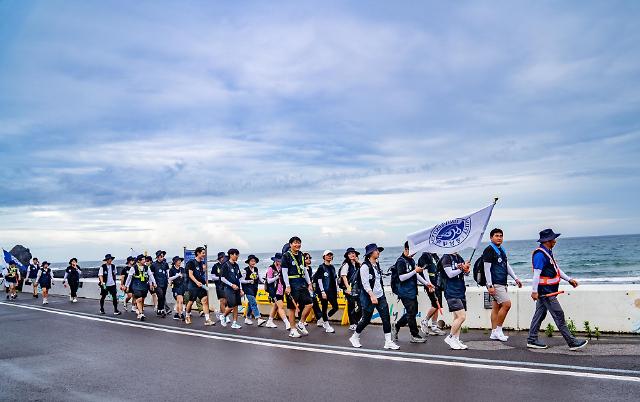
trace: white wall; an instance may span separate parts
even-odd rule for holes
[[[565,293],[557,297],[564,309],[567,320],[572,319],[579,330],[583,330],[583,323],[588,320],[592,329],[597,326],[602,331],[633,333],[640,333],[640,285],[633,284],[593,285],[582,285],[575,289],[570,286],[561,286]],[[505,328],[509,328],[521,330],[528,329],[535,307],[534,301],[530,297],[531,287],[518,288],[510,285],[509,291],[513,305],[504,324]],[[478,287],[467,287],[467,320],[464,325],[470,328],[490,328],[490,310],[484,308],[484,293],[486,289]],[[78,292],[78,297],[99,299],[99,291],[96,278],[83,279],[84,285]],[[403,311],[402,305],[391,292],[387,290],[387,297],[392,315],[392,321],[400,317]],[[419,294],[420,317],[424,315],[430,305],[427,295],[422,290]],[[69,291],[62,286],[62,280],[58,278],[50,293],[54,295],[68,295]],[[214,286],[209,286],[210,305],[217,308],[218,304]],[[450,325],[452,317],[448,310],[446,300],[442,307],[445,316],[440,318]],[[267,304],[259,304],[262,314],[268,314],[271,307]],[[554,323],[549,315],[541,327],[546,327],[547,323]],[[339,320],[342,316],[342,310],[333,316]],[[31,286],[25,286],[23,290],[27,293],[31,292]],[[147,296],[146,303],[151,305],[151,297]],[[168,300],[172,302],[172,297],[168,294]],[[373,322],[380,323],[377,317]]]

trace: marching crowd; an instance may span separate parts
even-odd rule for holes
[[[330,250],[323,251],[322,262],[314,271],[311,255],[301,251],[302,241],[295,235],[272,259],[264,276],[260,275],[257,266],[259,259],[254,255],[248,255],[242,270],[238,263],[240,252],[234,248],[218,253],[216,263],[208,271],[205,248],[197,247],[194,258],[185,263],[182,257],[174,256],[168,264],[165,251],[157,250],[155,259],[146,255],[128,256],[125,267],[118,272],[111,254],[106,255],[98,272],[98,283],[100,290],[100,314],[105,314],[104,300],[110,294],[115,315],[120,315],[118,289],[126,293],[123,309],[129,312],[129,303],[138,320],[145,321],[145,297],[152,295],[156,315],[164,318],[173,311],[173,318],[191,324],[194,307],[204,319],[204,326],[220,325],[234,329],[243,328],[238,316],[243,296],[248,301],[244,324],[270,328],[278,328],[274,320],[279,318],[292,339],[309,335],[308,323],[311,313],[325,333],[335,333],[329,320],[338,310],[338,290],[346,297],[351,346],[361,348],[360,336],[370,323],[375,311],[379,314],[384,335],[384,349],[398,350],[398,332],[407,325],[411,343],[425,343],[428,336],[445,336],[444,340],[451,349],[462,350],[469,348],[459,337],[467,310],[465,276],[471,274],[471,264],[456,253],[439,256],[425,251],[415,260],[406,241],[402,253],[388,272],[383,272],[377,260],[385,248],[372,244],[366,245],[363,259],[355,248],[346,249],[338,269],[333,265],[334,255]],[[536,303],[536,309],[530,326],[527,347],[537,349],[548,347],[537,338],[540,326],[549,311],[571,350],[583,348],[588,341],[576,339],[567,328],[562,308],[556,297],[561,278],[577,288],[578,282],[565,274],[559,267],[552,252],[559,235],[549,228],[540,232],[539,245],[532,253],[532,298]],[[502,326],[511,306],[507,281],[510,276],[520,288],[522,283],[513,270],[503,247],[503,231],[494,228],[490,233],[490,242],[473,268],[473,277],[481,286],[486,286],[492,300],[490,340],[505,342],[509,339],[503,332]],[[39,297],[38,289],[42,290],[43,304],[48,304],[48,293],[53,283],[53,273],[47,260],[41,264],[34,257],[26,272],[21,272],[13,261],[2,271],[7,300],[15,300],[25,284],[32,284],[34,298]],[[69,302],[76,303],[82,273],[76,258],[72,258],[64,273],[63,286],[69,289]],[[389,274],[391,291],[404,305],[404,314],[392,324],[383,280]],[[259,284],[263,285],[272,305],[267,319],[262,317],[256,300]],[[444,299],[453,318],[449,333],[445,334],[437,325]],[[427,292],[430,304],[423,319],[418,323],[418,293],[421,288]],[[210,285],[214,286],[220,306],[212,318],[208,298]],[[167,305],[167,291],[172,293],[175,303],[173,309]]]

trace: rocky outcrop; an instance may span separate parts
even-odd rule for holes
[[[32,255],[29,249],[21,245],[16,245],[9,251],[11,255],[12,255],[20,261],[23,265],[28,266],[32,258]]]

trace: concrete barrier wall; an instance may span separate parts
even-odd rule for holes
[[[570,286],[561,286],[565,293],[557,296],[564,309],[566,318],[574,321],[578,330],[582,330],[584,321],[589,321],[592,329],[597,326],[602,332],[640,333],[640,284],[616,284],[614,285],[582,285],[575,289]],[[521,289],[510,285],[509,292],[513,303],[504,325],[506,329],[528,330],[535,307],[535,302],[530,298],[531,288],[526,286]],[[475,287],[467,287],[467,319],[464,325],[470,328],[486,329],[490,328],[490,309],[484,309],[485,288]],[[99,291],[96,278],[83,279],[83,287],[78,290],[78,296],[84,298],[99,299]],[[397,297],[388,290],[386,295],[388,300],[393,322],[403,314],[403,308]],[[423,317],[430,305],[427,295],[422,290],[419,294],[419,320]],[[55,279],[55,285],[49,292],[53,295],[69,295],[69,289],[63,287],[61,279]],[[452,317],[445,300],[442,306],[444,317],[439,317],[447,324],[451,324]],[[218,303],[214,286],[209,286],[210,306],[217,309]],[[270,306],[264,297],[259,297],[259,309],[264,314],[268,314]],[[555,324],[549,315],[542,325],[542,329],[549,323]],[[342,308],[332,319],[341,320],[343,313]],[[25,293],[31,293],[31,286],[24,286]],[[146,298],[146,304],[152,304],[151,295]],[[374,315],[374,323],[380,323],[378,316]],[[168,294],[168,300],[172,300],[172,296]]]

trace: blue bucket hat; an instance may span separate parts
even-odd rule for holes
[[[275,257],[271,257],[271,260],[275,262],[276,261],[281,261],[282,259],[282,255],[283,257],[282,253],[277,253],[273,256]]]
[[[561,235],[560,233],[556,233],[551,229],[545,229],[541,231],[540,230],[539,235],[540,237],[538,241],[539,243],[543,243],[549,241],[554,240]]]
[[[383,247],[379,247],[374,243],[370,244],[365,247],[365,255],[368,256],[374,251],[377,250],[380,252],[381,252],[385,249]]]

